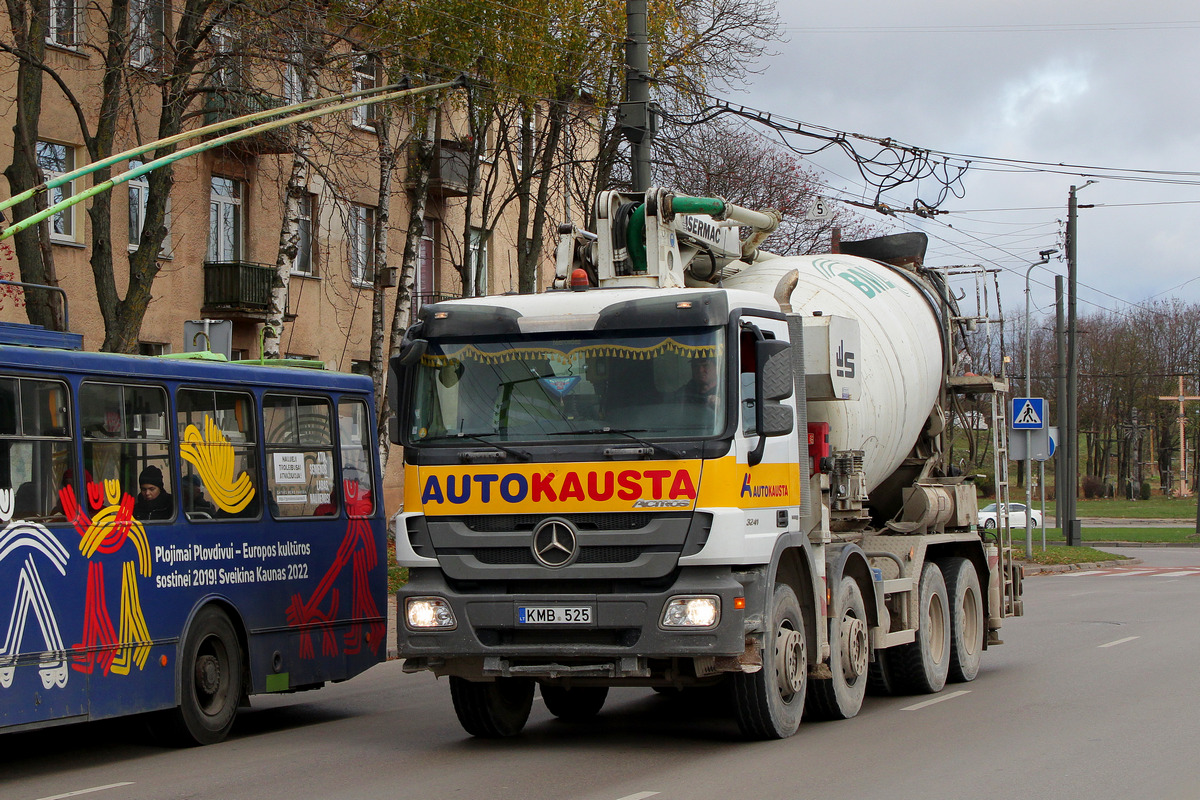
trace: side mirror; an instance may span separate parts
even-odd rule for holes
[[[755,426],[760,438],[758,444],[748,457],[751,466],[760,462],[764,451],[766,438],[787,435],[794,429],[795,416],[793,410],[779,402],[793,395],[793,386],[791,344],[783,339],[756,339],[754,348],[757,367],[755,385],[756,415]]]

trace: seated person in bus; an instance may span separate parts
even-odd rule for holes
[[[188,474],[183,476],[181,487],[181,493],[184,511],[190,515],[195,514],[201,518],[212,518],[216,516],[216,507],[205,496],[200,477],[195,474]]]
[[[165,491],[163,484],[163,476],[160,468],[150,464],[139,474],[139,484],[140,490],[133,509],[134,519],[145,520],[170,519],[173,515],[173,499],[171,494]]]

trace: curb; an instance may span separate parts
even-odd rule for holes
[[[1109,568],[1119,566],[1137,565],[1143,563],[1142,559],[1137,558],[1107,561],[1060,565],[1050,565],[1022,564],[1025,577],[1047,574],[1057,574],[1069,572]]]

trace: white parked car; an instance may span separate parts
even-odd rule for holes
[[[982,527],[991,529],[997,527],[997,520],[999,511],[997,503],[990,503],[979,512],[977,524]],[[1027,507],[1020,503],[1008,503],[1009,526],[1014,529],[1025,527]],[[1031,527],[1041,527],[1042,521],[1041,514],[1035,509],[1030,509]]]

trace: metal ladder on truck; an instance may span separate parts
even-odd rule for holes
[[[1001,589],[1004,616],[1020,616],[1023,612],[1021,593],[1022,568],[1015,560],[1009,516],[1009,502],[1010,496],[1007,403],[1007,396],[994,392],[991,396],[992,416],[992,431],[997,512],[997,524],[995,529],[1000,561]]]

